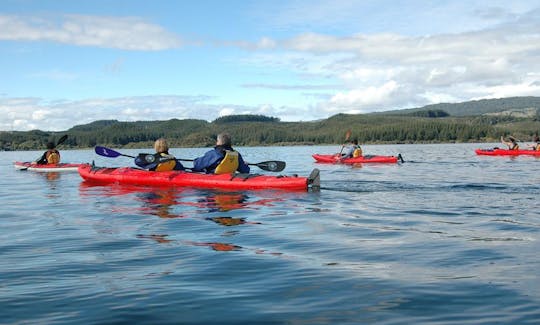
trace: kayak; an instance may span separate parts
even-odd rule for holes
[[[313,154],[312,157],[319,163],[341,163],[346,164],[369,163],[396,163],[401,159],[401,155],[395,156],[368,155],[361,156],[352,158],[341,159],[339,154],[329,155],[331,154]]]
[[[307,190],[310,188],[316,188],[320,186],[320,178],[318,169],[314,169],[311,173],[309,177],[291,176],[276,176],[253,174],[223,174],[219,175],[199,173],[183,171],[168,171],[158,172],[129,167],[124,167],[112,168],[92,166],[88,164],[79,166],[78,171],[80,175],[85,181],[97,183],[108,184],[112,183],[138,185],[213,188],[240,190],[278,189],[289,190]]]
[[[475,151],[477,155],[501,156],[512,156],[525,155],[540,156],[540,151],[534,150],[515,150],[503,149],[496,148],[492,149],[476,149]]]
[[[73,171],[77,171],[79,166],[84,164],[70,163],[48,164],[33,164],[30,162],[22,162],[16,161],[18,162],[14,162],[14,167],[19,170],[41,171],[42,172],[58,172]]]

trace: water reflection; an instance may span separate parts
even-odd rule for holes
[[[208,195],[200,200],[202,207],[207,207],[209,212],[226,212],[231,210],[243,208],[247,206],[247,202],[248,196],[242,193],[232,193],[212,192],[208,192]]]
[[[167,239],[168,235],[164,234],[153,234],[149,235],[139,234],[135,237],[142,239],[150,239],[155,241],[158,243],[163,244],[174,243],[176,242],[187,245],[196,246],[208,247],[216,251],[235,251],[240,250],[243,248],[240,246],[228,243],[218,242],[206,242],[184,241],[178,241]]]

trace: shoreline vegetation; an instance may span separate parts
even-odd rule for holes
[[[540,131],[540,97],[514,97],[508,98],[483,100],[452,104],[429,105],[424,107],[365,114],[338,114],[324,120],[297,122],[282,122],[278,118],[259,115],[234,115],[221,117],[211,122],[194,119],[179,120],[122,122],[115,120],[102,120],[83,125],[78,125],[64,131],[53,132],[37,130],[27,131],[0,131],[0,151],[42,150],[47,142],[56,140],[65,134],[69,135],[61,149],[86,149],[99,145],[120,148],[142,149],[151,147],[155,139],[162,137],[167,139],[171,148],[210,147],[214,145],[216,134],[226,130],[233,136],[235,146],[284,146],[329,145],[344,144],[346,131],[350,131],[351,139],[357,139],[362,144],[395,144],[499,142],[501,135],[512,135],[522,142],[532,142],[533,136]]]

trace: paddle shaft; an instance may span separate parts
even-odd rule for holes
[[[253,164],[247,164],[249,165],[256,166],[264,170],[268,171],[277,172],[282,171],[286,167],[286,163],[283,161],[267,161]],[[136,158],[135,156],[127,155],[105,147],[97,146],[95,148],[95,152],[99,155],[111,158],[116,158],[114,157],[122,156],[132,158]],[[175,158],[175,160],[184,161],[189,161],[193,162],[193,159],[187,159]],[[152,154],[148,154],[146,155],[155,156]]]

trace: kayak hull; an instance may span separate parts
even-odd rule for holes
[[[291,176],[277,176],[246,174],[238,174],[234,175],[228,174],[217,175],[182,171],[175,171],[157,172],[128,167],[111,168],[99,167],[88,165],[83,165],[78,168],[79,175],[88,182],[107,184],[122,184],[154,186],[194,187],[205,188],[214,188],[238,190],[254,190],[269,189],[292,190],[300,190],[305,191],[319,182],[318,169],[316,173],[317,179],[312,179],[307,177]]]
[[[335,155],[325,154],[313,154],[312,157],[319,163],[330,163],[337,164],[335,163],[347,164],[370,163],[398,163],[398,156],[389,156],[367,155],[359,157],[353,158],[340,159],[340,154]]]
[[[477,155],[499,156],[517,156],[521,155],[536,156],[540,157],[540,151],[534,150],[515,150],[501,149],[495,148],[497,149],[476,149],[475,151]]]
[[[22,162],[16,161],[18,162],[14,162],[14,168],[18,170],[40,171],[43,172],[76,172],[80,166],[84,164],[67,163],[51,164],[33,164],[30,162]]]

